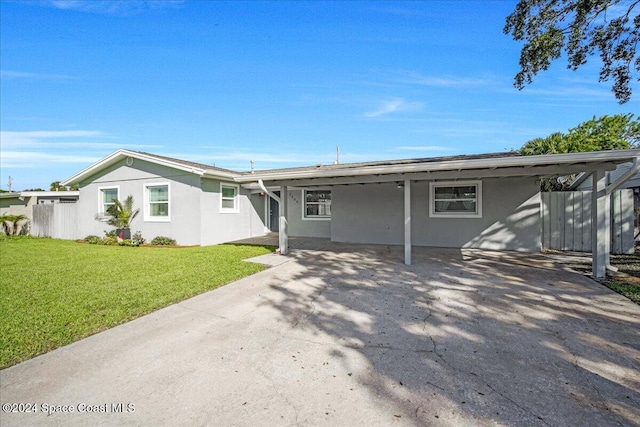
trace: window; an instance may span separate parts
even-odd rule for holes
[[[304,190],[304,207],[303,218],[308,219],[331,219],[331,190]]]
[[[119,187],[112,187],[110,188],[99,188],[99,207],[98,207],[100,215],[105,215],[109,207],[115,205],[114,199],[118,200],[119,194]]]
[[[170,221],[169,183],[160,183],[158,184],[145,184],[145,220],[162,221]]]
[[[220,193],[221,197],[220,204],[220,213],[230,212],[234,213],[239,211],[238,200],[238,186],[230,184],[221,184],[221,189]]]
[[[478,218],[482,216],[481,201],[481,181],[462,181],[460,182],[434,182],[430,183],[430,217],[465,217]]]

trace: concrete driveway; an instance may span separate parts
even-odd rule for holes
[[[269,255],[261,259],[278,266],[0,372],[1,403],[36,404],[37,413],[1,413],[0,425],[126,425],[315,426],[463,426],[476,425],[563,426],[640,426],[640,307],[548,257],[483,251],[414,248],[414,266],[403,266],[401,247],[332,245],[324,250],[294,250],[289,257]],[[74,411],[46,415],[42,409]]]

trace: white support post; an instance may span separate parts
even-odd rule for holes
[[[280,194],[279,209],[279,249],[281,255],[288,255],[288,230],[287,211],[288,199],[287,186],[281,186]]]
[[[411,265],[412,250],[411,237],[411,182],[409,179],[405,179],[404,182],[404,256],[406,265]]]
[[[606,268],[610,243],[610,214],[607,201],[605,171],[603,170],[598,170],[592,173],[592,201],[591,205],[592,221],[592,273],[594,278],[604,278],[606,275]]]

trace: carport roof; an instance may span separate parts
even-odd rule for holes
[[[382,182],[408,178],[417,180],[516,176],[553,176],[592,171],[596,169],[613,170],[617,164],[630,161],[640,156],[640,149],[523,156],[514,152],[467,155],[343,164],[321,165],[310,167],[267,170],[243,174],[235,178],[236,182],[249,183],[259,181],[285,183],[289,185],[342,184],[361,182]]]

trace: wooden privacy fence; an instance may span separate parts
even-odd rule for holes
[[[33,218],[31,228],[31,235],[39,237],[49,237],[63,239],[79,239],[77,223],[78,212],[76,203],[52,203],[52,204],[33,205]]]
[[[591,252],[591,191],[574,191],[570,192],[541,192],[542,238],[543,249]],[[611,252],[617,254],[634,252],[634,200],[633,191],[628,189],[614,191],[611,196]]]

